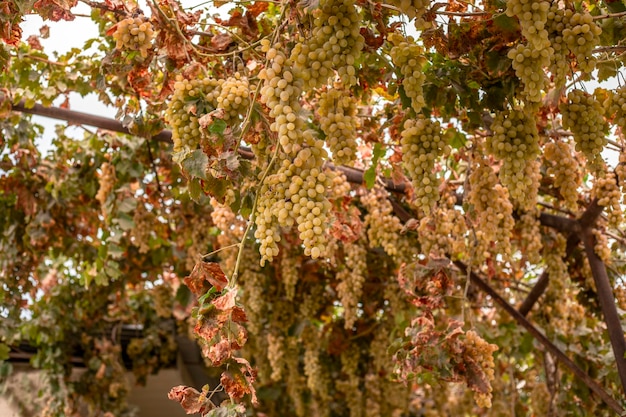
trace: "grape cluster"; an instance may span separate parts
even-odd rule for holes
[[[333,156],[333,160],[336,164],[343,165],[352,165],[356,158],[357,143],[356,142],[356,114],[357,108],[355,99],[348,91],[339,89],[331,89],[322,93],[320,97],[318,110],[320,119],[320,126],[326,137],[326,142]]]
[[[116,181],[116,171],[115,166],[108,162],[104,162],[100,168],[101,172],[98,178],[99,182],[99,188],[95,197],[98,202],[102,205],[104,213],[105,204],[108,198],[112,191]]]
[[[302,90],[300,81],[295,79],[293,74],[289,69],[292,65],[281,50],[279,45],[270,46],[269,41],[263,40],[262,46],[268,61],[268,66],[260,71],[259,78],[265,82],[260,91],[260,101],[269,107],[269,116],[275,119],[270,126],[271,131],[278,133],[278,142],[287,154],[296,154],[300,148],[302,143],[301,133],[304,128],[304,122],[299,115],[301,108],[298,100]]]
[[[612,257],[611,249],[609,247],[608,240],[605,234],[599,228],[593,228],[592,232],[595,238],[594,251],[603,262],[609,264],[611,263]],[[608,220],[611,221],[611,219]]]
[[[470,174],[469,181],[470,188],[469,193],[469,201],[473,208],[478,226],[475,231],[479,250],[476,254],[476,261],[490,257],[487,250],[494,241],[496,251],[503,256],[510,255],[510,238],[514,225],[514,221],[512,216],[513,208],[509,200],[509,195],[507,189],[498,183],[498,179],[492,168],[486,164],[486,160],[482,159]]]
[[[281,256],[279,265],[280,271],[281,280],[285,290],[285,297],[289,302],[293,301],[295,294],[296,286],[298,282],[299,278],[299,269],[297,259],[295,256],[291,256],[287,253],[285,256]]]
[[[116,42],[116,48],[119,50],[139,51],[141,56],[146,59],[148,52],[152,45],[152,41],[155,35],[152,25],[144,16],[133,18],[129,17],[119,22],[116,27],[113,37]]]
[[[589,94],[581,90],[572,90],[567,96],[567,102],[561,104],[560,108],[563,126],[572,132],[576,146],[576,150],[583,153],[587,159],[588,167],[595,172],[601,172],[604,168],[604,162],[602,158],[601,153],[607,142],[606,133],[608,130],[608,126],[603,116],[603,108],[599,101]]]
[[[399,68],[402,78],[401,82],[406,95],[411,101],[411,106],[418,114],[425,105],[423,94],[423,84],[425,80],[425,75],[423,71],[423,66],[425,62],[422,49],[419,45],[415,44],[412,38],[408,37],[406,41],[397,39],[393,34],[391,39],[395,44],[390,53],[393,63]]]
[[[132,245],[138,248],[140,253],[144,254],[148,252],[151,248],[150,244],[151,238],[154,232],[154,228],[155,222],[157,222],[155,214],[147,210],[144,204],[139,203],[134,213],[133,218],[134,227],[132,229],[130,233],[130,237]]]
[[[559,9],[558,2],[553,2],[548,12],[547,24],[547,28],[549,35],[550,44],[553,51],[549,70],[552,75],[555,86],[559,88],[565,85],[566,79],[569,74],[571,69],[570,64],[569,51],[562,34],[567,22],[565,18],[565,10]]]
[[[537,165],[532,163],[539,153],[539,141],[537,128],[534,118],[521,109],[517,108],[508,111],[498,112],[491,126],[493,134],[487,139],[487,150],[503,163],[499,174],[501,182],[509,190],[510,196],[524,207],[530,207],[534,205],[536,196],[529,193],[534,187],[535,176],[526,175]]]
[[[201,141],[202,135],[202,131],[198,120],[203,115],[208,113],[217,107],[217,98],[220,93],[220,88],[223,81],[207,78],[189,80],[179,77],[174,85],[174,92],[165,114],[166,121],[172,128],[172,138],[174,146],[174,151],[179,151],[186,147],[191,149],[195,149]]]
[[[431,255],[437,257],[451,256],[453,258],[458,255],[464,253],[466,249],[466,243],[463,237],[467,231],[466,223],[462,213],[455,209],[456,195],[450,194],[445,197],[444,201],[434,213],[421,219],[417,229],[419,241],[422,253]]]
[[[332,184],[328,196],[329,200],[339,200],[345,197],[349,196],[352,187],[344,173],[338,170],[333,176],[332,180]]]
[[[398,217],[393,214],[393,208],[388,199],[389,193],[383,187],[376,186],[361,197],[361,201],[369,213],[365,217],[365,224],[367,231],[370,247],[374,248],[380,246],[388,254],[392,256],[397,255],[399,251],[398,239],[402,226]]]
[[[317,141],[314,147],[303,147],[292,161],[289,157],[283,160],[277,172],[267,177],[261,188],[258,203],[255,237],[260,240],[261,263],[272,260],[277,255],[279,250],[276,243],[281,240],[276,225],[287,227],[297,226],[299,236],[303,243],[305,255],[318,258],[323,254],[326,241],[324,230],[331,205],[326,196],[327,189],[332,185],[332,175],[327,171],[323,171],[322,166],[327,156],[321,141]]]
[[[355,0],[319,0],[319,7],[313,11],[314,21],[314,27],[310,37],[296,44],[292,51],[290,58],[294,63],[294,69],[307,86],[311,88],[317,88],[327,83],[329,78],[333,77],[335,70],[345,87],[349,87],[357,83],[355,64],[359,57],[364,44],[364,39],[360,32],[360,25],[361,19],[355,4]]]
[[[394,6],[398,8],[400,12],[407,16],[409,20],[416,19],[420,19],[426,12],[430,6],[430,1],[426,0],[390,0],[389,3]]]
[[[530,102],[538,103],[542,101],[542,92],[545,88],[546,80],[546,75],[543,69],[550,65],[553,49],[549,46],[539,49],[531,44],[519,44],[508,52],[507,57],[512,60],[512,64],[517,76],[523,84],[523,88],[522,95]]]
[[[616,227],[620,225],[622,218],[621,198],[622,198],[620,190],[618,186],[616,177],[613,172],[608,172],[605,176],[596,178],[593,190],[594,197],[598,199],[598,205],[606,208],[608,220],[610,225]]]
[[[623,86],[614,91],[610,97],[606,104],[608,108],[607,116],[612,119],[613,119],[613,123],[621,128],[622,133],[626,134],[626,86]]]
[[[224,109],[225,113],[224,120],[228,121],[237,119],[244,115],[248,109],[250,104],[250,87],[248,79],[238,72],[232,77],[230,77],[221,82],[221,88],[216,99],[218,109]]]
[[[474,392],[474,398],[478,406],[487,408],[491,407],[492,390],[491,383],[495,377],[494,368],[495,370],[495,363],[493,357],[493,353],[499,349],[497,345],[488,343],[474,331],[470,329],[465,335],[463,356],[466,362],[477,365],[482,371],[487,379],[488,389],[488,393]]]
[[[571,146],[567,143],[559,141],[559,142],[545,144],[544,155],[547,165],[547,175],[553,178],[554,187],[558,189],[560,194],[563,198],[565,207],[573,211],[577,211],[578,189],[582,181],[580,168],[577,160],[574,156],[572,152]]]
[[[538,210],[534,209],[523,213],[520,218],[515,227],[519,235],[520,246],[524,255],[525,260],[532,264],[538,264],[541,260],[541,253],[542,246],[540,226],[538,215]]]
[[[592,16],[588,12],[581,13],[568,9],[559,9],[558,2],[553,2],[548,13],[547,28],[549,33],[549,37],[554,52],[551,70],[555,78],[555,84],[559,87],[563,85],[570,70],[569,56],[570,52],[576,57],[578,68],[585,72],[590,72],[594,70],[597,61],[593,56],[592,51],[599,44],[601,29],[594,21]]]
[[[563,39],[568,48],[576,57],[579,68],[585,72],[590,72],[595,69],[596,61],[592,53],[593,49],[599,44],[600,40],[601,29],[594,21],[592,16],[588,13],[580,13],[567,9],[564,14],[567,24],[562,33]]]
[[[367,265],[366,259],[367,255],[367,249],[357,242],[353,243],[344,244],[344,251],[345,259],[344,268],[337,272],[337,279],[339,283],[336,288],[340,302],[344,310],[344,327],[349,330],[352,329],[358,317],[358,304],[361,297],[363,285],[366,279]]]
[[[434,172],[435,162],[443,155],[450,151],[444,139],[439,122],[420,117],[415,120],[410,119],[405,122],[401,140],[403,156],[402,160],[405,168],[408,172],[414,186],[415,198],[415,203],[428,215],[435,204],[439,199],[439,189],[440,180]]]
[[[548,12],[550,8],[550,2],[545,0],[538,1],[532,0],[507,0],[506,5],[506,14],[510,17],[517,16],[520,24],[522,35],[528,40],[529,44],[532,48],[541,50],[550,46],[550,42],[548,38],[548,32],[546,28],[546,24],[548,19]]]
[[[268,345],[267,355],[272,371],[270,377],[271,381],[278,381],[282,380],[284,366],[285,366],[284,358],[285,352],[285,341],[283,336],[269,332],[267,335],[267,347]]]

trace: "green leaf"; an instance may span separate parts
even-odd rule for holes
[[[194,178],[189,181],[188,185],[188,189],[189,195],[192,200],[196,202],[199,202],[201,196],[203,195],[202,186],[200,182],[200,179],[196,178]]]
[[[189,176],[203,179],[207,179],[206,171],[208,163],[208,156],[201,150],[195,150],[188,155],[181,163],[183,169]]]
[[[3,361],[9,359],[9,354],[10,350],[9,346],[3,343],[0,343],[0,361]]]
[[[226,122],[222,119],[214,119],[214,120],[208,127],[208,131],[213,134],[218,134],[216,135],[222,136],[227,126]]]
[[[367,188],[370,189],[374,186],[376,178],[376,174],[378,163],[380,159],[385,153],[385,151],[383,147],[380,143],[376,143],[373,150],[372,164],[364,174],[364,178]]]
[[[453,128],[450,128],[445,131],[445,136],[450,146],[455,149],[458,149],[466,145],[467,140],[466,135]]]

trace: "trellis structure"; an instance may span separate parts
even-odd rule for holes
[[[601,307],[607,328],[623,390],[626,395],[626,341],[616,306],[613,291],[603,262],[594,251],[595,239],[592,229],[603,211],[603,207],[599,205],[597,199],[592,201],[582,215],[577,219],[545,213],[540,214],[539,219],[542,225],[555,229],[567,237],[566,260],[582,242],[585,254],[588,260],[597,290],[598,301]],[[621,415],[626,411],[609,393],[575,363],[526,318],[528,314],[549,285],[549,274],[544,270],[522,304],[517,309],[510,304],[488,283],[486,279],[470,269],[461,261],[453,262],[462,273],[469,276],[473,285],[488,295],[522,327],[526,330],[555,357],[581,380],[617,414]],[[21,102],[11,108],[15,111],[67,121],[71,124],[88,125],[116,132],[128,134],[132,133],[123,124],[115,120],[61,108],[47,107],[37,104],[32,107],[27,107]],[[363,184],[363,171],[353,168],[339,166],[333,168],[342,171],[351,183]],[[393,205],[397,216],[405,223],[412,217],[394,200]],[[389,191],[403,193],[405,184],[396,184],[388,180],[384,180]],[[164,130],[150,139],[165,142],[171,141],[171,132]],[[241,157],[249,159],[255,157],[249,149],[239,148]]]

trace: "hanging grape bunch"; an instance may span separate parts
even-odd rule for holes
[[[581,90],[572,90],[567,96],[567,102],[562,104],[560,108],[562,115],[564,127],[571,130],[576,144],[576,150],[583,153],[587,159],[587,165],[593,172],[597,173],[603,171],[605,166],[601,153],[607,142],[606,133],[608,130],[608,126],[603,116],[603,108],[599,101],[593,96]]]
[[[116,42],[116,48],[119,50],[134,51],[138,51],[142,58],[147,58],[148,52],[152,46],[152,41],[155,35],[152,25],[143,15],[136,17],[129,17],[121,21],[116,25],[116,29],[112,36]]]

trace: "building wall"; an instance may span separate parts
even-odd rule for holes
[[[145,387],[135,386],[131,392],[129,398],[129,403],[138,406],[139,410],[138,417],[182,417],[186,416],[183,410],[178,403],[168,399],[167,395],[170,389],[174,386],[184,384],[181,372],[177,369],[174,368],[162,370],[156,375],[149,376]],[[12,405],[8,401],[0,392],[0,417],[35,417],[33,416],[20,416]],[[38,379],[38,372],[29,372],[30,376],[34,380]],[[133,377],[130,372],[127,376],[131,381]]]

